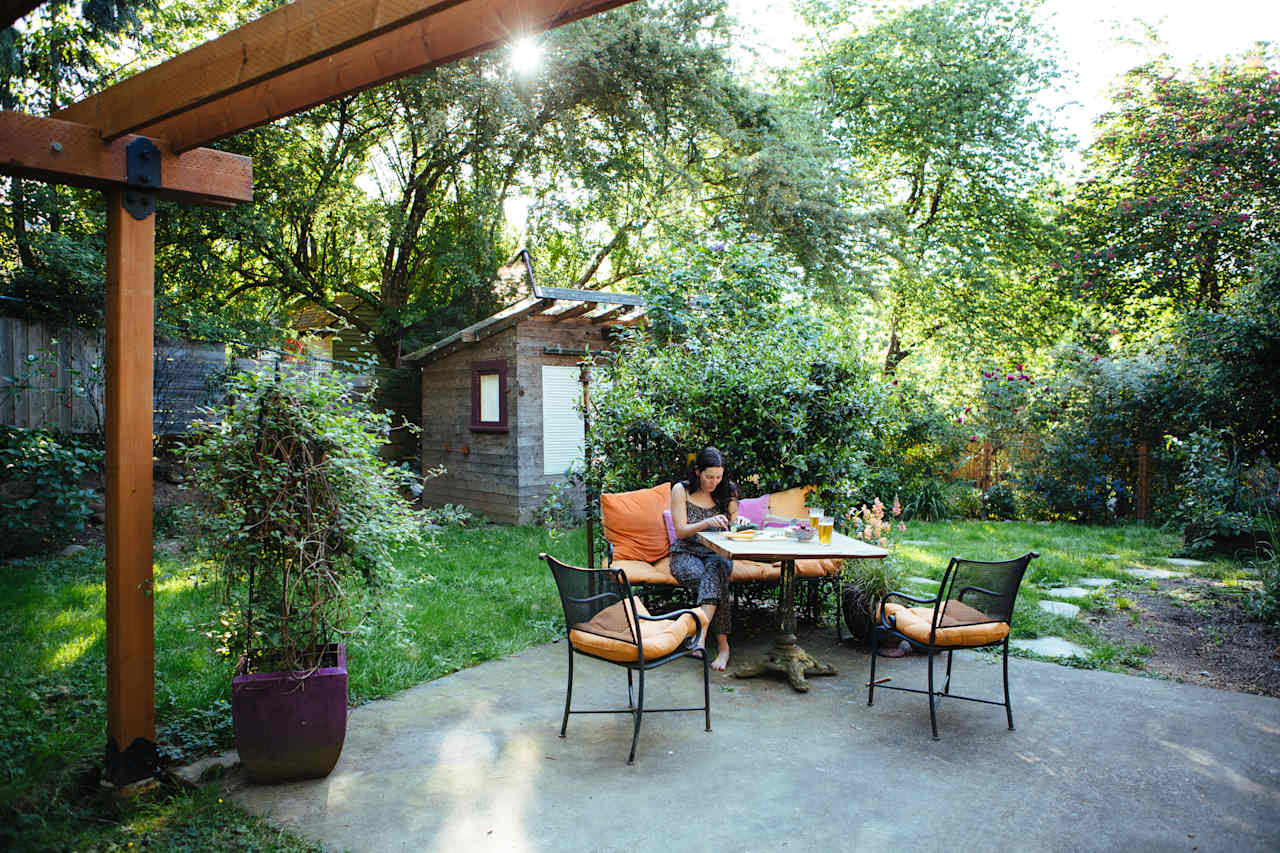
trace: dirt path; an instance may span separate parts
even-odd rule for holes
[[[1117,606],[1086,617],[1091,627],[1119,649],[1150,648],[1150,653],[1141,656],[1141,670],[1201,685],[1280,698],[1280,630],[1252,621],[1243,607],[1244,589],[1211,579],[1188,577],[1160,580],[1156,591],[1144,586],[1117,590],[1113,599]]]

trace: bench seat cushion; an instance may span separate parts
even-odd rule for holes
[[[678,585],[670,571],[670,558],[665,556],[655,562],[627,559],[615,559],[612,564],[613,568],[622,570],[631,584],[638,584],[642,583],[660,585],[674,586]]]
[[[1003,641],[1010,631],[1008,623],[988,621],[984,614],[968,605],[953,600],[947,602],[942,621],[936,633],[935,642],[936,646],[980,646]],[[884,604],[884,616],[895,618],[897,630],[914,641],[927,645],[930,641],[930,634],[934,611],[933,607],[919,607],[909,608],[894,601]]]
[[[639,648],[631,639],[630,620],[626,601],[619,601],[603,610],[587,623],[569,628],[569,639],[575,649],[616,662],[629,662],[639,660]],[[684,614],[675,619],[639,622],[645,657],[649,660],[664,656],[677,650],[687,637],[696,636],[697,622],[690,614]],[[635,599],[638,614],[651,615],[640,600]]]

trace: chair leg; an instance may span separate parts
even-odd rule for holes
[[[563,738],[565,737],[570,710],[570,706],[573,682],[574,662],[574,653],[572,645],[568,639],[566,639],[566,644],[568,648],[568,674],[566,690],[565,710],[562,721],[562,725],[559,736]]]
[[[702,659],[704,671],[704,700],[705,722],[705,731],[711,732],[709,694],[709,655],[704,652]]]
[[[1008,727],[1011,731],[1015,730],[1012,717],[1011,707],[1008,683],[1008,637],[1006,636],[1003,646],[1003,675],[1004,697],[1007,717]]]
[[[949,686],[951,674],[953,650],[949,649],[948,651],[947,660],[946,677],[945,675],[943,694],[949,694]]]
[[[872,629],[872,648],[870,672],[868,684],[868,695],[867,706],[873,706],[873,697],[876,680],[876,663],[878,655],[878,640],[879,632],[874,626]]]
[[[628,692],[628,708],[634,708],[633,682],[632,671],[629,667],[627,670]]]
[[[935,650],[931,645],[928,652],[928,694],[932,733],[932,739],[936,741],[939,739],[936,722],[936,714],[934,684],[934,660]]]
[[[638,699],[634,714],[635,719],[634,728],[633,739],[630,752],[627,763],[632,764],[634,760],[638,738],[642,720],[644,695],[644,670],[639,670],[639,680]]]

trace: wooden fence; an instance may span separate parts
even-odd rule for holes
[[[102,331],[75,327],[57,328],[16,318],[0,317],[0,424],[31,429],[48,429],[74,433],[101,432],[105,423],[105,343]],[[210,402],[211,380],[226,368],[226,347],[222,344],[205,344],[157,339],[155,347],[153,412],[156,435],[184,433],[200,407]]]

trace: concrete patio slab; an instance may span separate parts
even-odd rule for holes
[[[626,716],[574,716],[566,740],[557,738],[567,661],[564,644],[549,644],[472,668],[352,711],[345,751],[327,779],[265,787],[247,785],[238,771],[230,776],[234,801],[335,851],[610,851],[664,849],[707,851],[887,850],[906,832],[922,850],[1274,850],[1280,842],[1280,700],[1020,659],[1009,660],[1015,731],[1007,731],[1003,708],[945,699],[937,710],[941,741],[930,740],[927,703],[921,695],[879,690],[873,708],[866,705],[869,654],[837,645],[829,631],[801,636],[810,654],[841,669],[837,677],[811,679],[811,692],[798,695],[783,681],[712,676],[712,733],[704,732],[700,713],[646,715],[635,766],[625,765],[631,726]],[[695,704],[701,695],[701,666],[685,659],[658,669],[646,680],[646,704]],[[625,701],[625,676],[616,668],[580,659],[575,675],[575,700],[590,708]],[[1000,695],[1000,666],[973,654],[955,660],[952,689],[992,699]],[[876,674],[902,686],[924,687],[926,662],[922,656],[878,660]],[[766,647],[763,638],[734,648],[739,661]]]

